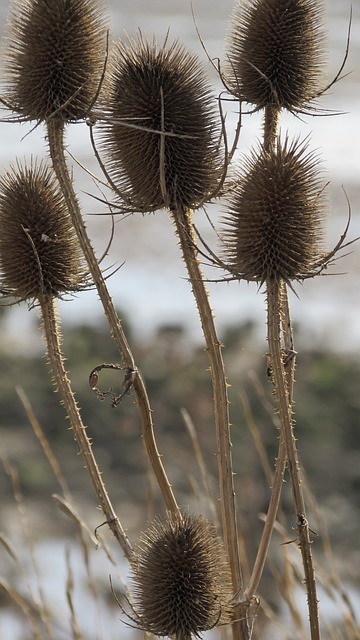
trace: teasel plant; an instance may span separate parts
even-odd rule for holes
[[[140,32],[136,39],[118,43],[114,47],[99,102],[99,112],[97,118],[97,134],[93,135],[94,150],[117,199],[120,212],[153,212],[159,209],[168,209],[174,225],[198,310],[209,360],[213,391],[222,527],[232,579],[233,593],[237,593],[243,589],[242,567],[239,552],[237,520],[232,467],[228,389],[222,353],[222,346],[219,340],[197,250],[193,221],[193,212],[216,197],[221,192],[226,170],[222,146],[222,129],[216,106],[216,100],[209,87],[198,58],[177,41],[170,44],[167,37],[160,47],[155,38],[149,42]],[[233,612],[233,638],[248,638],[251,631],[251,624],[247,619],[246,610],[240,604]]]
[[[32,160],[30,167],[19,162],[3,175],[0,181],[0,269],[1,287],[4,299],[9,298],[13,304],[24,300],[39,308],[49,361],[55,386],[59,394],[104,515],[125,556],[131,561],[134,552],[124,530],[114,510],[103,481],[64,364],[61,343],[61,330],[56,308],[56,299],[76,292],[88,286],[88,273],[85,267],[80,247],[69,216],[65,200],[51,169],[43,163]]]
[[[139,628],[161,636],[170,635],[179,640],[189,640],[196,635],[230,619],[231,581],[223,545],[213,526],[201,515],[168,511],[162,518],[155,518],[149,525],[136,549],[132,547],[110,501],[73,393],[62,353],[60,324],[56,309],[56,299],[77,292],[88,285],[88,278],[77,237],[74,232],[63,195],[50,168],[44,164],[33,161],[29,167],[18,163],[0,179],[0,287],[13,303],[26,300],[33,307],[39,307],[49,360],[54,381],[91,479],[103,513],[131,566],[133,586],[133,595],[129,605],[136,618],[130,616]]]
[[[324,196],[317,158],[304,143],[279,136],[279,121],[282,109],[296,114],[317,113],[317,100],[327,88],[322,77],[324,62],[321,5],[317,0],[245,0],[233,14],[226,64],[220,73],[226,89],[237,102],[253,104],[256,111],[264,110],[263,143],[248,158],[238,180],[225,180],[233,153],[228,151],[224,119],[215,113],[216,103],[197,58],[179,44],[149,42],[142,36],[116,45],[108,58],[108,35],[101,2],[94,0],[28,0],[14,3],[10,14],[6,71],[7,90],[2,102],[16,114],[14,119],[45,124],[51,161],[59,188],[41,164],[12,169],[0,183],[0,215],[5,229],[11,219],[19,224],[10,243],[6,232],[1,243],[2,292],[21,300],[27,299],[40,306],[57,384],[90,470],[105,516],[133,569],[134,600],[130,603],[134,623],[148,633],[188,640],[219,624],[230,622],[234,640],[250,640],[258,600],[256,595],[276,518],[286,462],[290,471],[296,514],[296,522],[307,584],[312,640],[320,638],[315,579],[311,555],[309,526],[306,515],[293,428],[293,390],[295,355],[287,291],[298,282],[321,273],[345,244],[346,232],[332,251],[326,253],[323,247]],[[221,509],[226,558],[222,560],[222,546],[204,516],[181,514],[155,443],[150,406],[143,382],[110,297],[104,277],[86,231],[65,153],[65,127],[86,120],[95,153],[122,213],[169,211],[180,245],[199,312],[209,358],[214,397]],[[211,252],[210,257],[234,279],[244,279],[266,287],[268,312],[269,373],[274,389],[281,428],[278,455],[268,513],[255,564],[248,585],[244,584],[239,548],[232,467],[227,383],[222,355],[200,262],[201,258],[194,227],[193,212],[224,193],[228,204],[223,240],[225,248],[221,259]],[[145,445],[167,508],[166,516],[151,523],[134,552],[108,502],[97,467],[67,379],[60,347],[60,329],[53,305],[56,298],[84,285],[79,250],[84,255],[126,370],[125,387],[136,391]],[[42,182],[44,174],[68,224],[70,220],[77,236],[71,239],[72,272],[67,262],[49,251],[64,236],[45,225],[34,229],[21,206],[17,217],[13,213],[14,195],[10,188],[22,189],[22,200],[26,201],[27,185],[35,182],[42,195],[46,190]],[[29,266],[25,273],[7,262],[6,251],[21,239]],[[104,398],[97,386],[100,372],[106,365],[99,365],[90,374],[90,386]]]
[[[132,590],[132,619],[137,627],[160,637],[166,636],[180,640],[189,640],[221,624],[227,624],[231,619],[232,609],[231,605],[232,591],[231,577],[223,543],[214,526],[202,515],[185,512],[180,516],[167,513],[162,517],[155,518],[141,535],[135,550],[137,561],[133,568],[130,579]]]
[[[244,162],[240,174],[230,182],[226,198],[226,211],[222,233],[223,255],[219,258],[211,251],[210,260],[227,271],[229,278],[254,282],[261,288],[265,285],[267,304],[268,371],[272,382],[280,428],[279,447],[268,512],[254,565],[248,585],[234,600],[251,600],[259,585],[278,511],[284,474],[287,465],[291,481],[298,538],[304,570],[312,640],[319,640],[320,632],[315,573],[311,551],[311,539],[302,487],[301,470],[294,431],[293,390],[296,351],[294,345],[287,288],[294,290],[294,284],[322,273],[333,260],[338,251],[349,244],[345,242],[348,226],[333,250],[326,253],[323,240],[326,203],[321,166],[316,155],[309,150],[309,141],[301,142],[279,134],[279,121],[282,110],[287,110],[296,115],[321,112],[315,101],[340,78],[347,54],[339,72],[332,82],[326,86],[323,74],[325,45],[322,2],[318,0],[245,0],[237,5],[231,19],[227,47],[227,56],[221,76],[226,89],[237,101],[254,105],[254,111],[263,111],[263,141]]]
[[[62,352],[60,324],[56,309],[56,299],[71,295],[88,286],[88,277],[78,239],[74,231],[64,198],[51,168],[44,163],[32,161],[30,167],[19,162],[8,170],[0,180],[0,284],[4,303],[8,297],[11,305],[21,301],[28,301],[31,307],[39,307],[49,361],[55,386],[60,396],[104,516],[130,565],[133,587],[132,597],[127,600],[134,617],[122,609],[138,628],[161,636],[170,635],[177,640],[189,640],[200,633],[230,620],[232,588],[229,568],[222,543],[213,526],[202,515],[167,511],[162,518],[155,518],[141,536],[137,547],[133,548],[118,517],[113,508],[99,469],[71,387]]]
[[[285,349],[287,358],[282,370],[271,365],[275,391],[283,408],[281,438],[274,485],[262,541],[248,588],[244,586],[238,548],[230,446],[227,383],[219,344],[200,264],[193,222],[193,211],[227,191],[234,192],[234,183],[223,185],[231,158],[221,125],[216,123],[205,86],[192,58],[176,44],[158,47],[155,38],[151,44],[139,33],[137,40],[118,44],[112,56],[99,105],[98,137],[101,158],[94,142],[94,150],[110,184],[120,200],[119,210],[145,212],[166,208],[172,216],[196,301],[206,342],[213,382],[223,528],[233,580],[235,615],[243,621],[234,632],[245,638],[251,635],[251,623],[245,618],[255,600],[279,504],[286,460],[296,468],[292,474],[298,526],[306,529],[305,537],[300,533],[311,611],[313,638],[317,637],[317,598],[311,559],[309,533],[299,475],[291,414],[295,356],[287,292],[287,285],[321,271],[334,255],[322,253],[319,227],[322,220],[323,202],[315,159],[298,142],[281,144],[278,138],[278,125],[281,109],[297,112],[311,111],[314,101],[327,89],[323,84],[324,43],[320,3],[315,1],[273,2],[246,2],[234,13],[225,74],[221,74],[226,88],[238,101],[255,103],[255,110],[264,109],[264,138],[260,155],[268,158],[274,184],[280,189],[280,220],[289,194],[295,197],[296,211],[305,210],[297,228],[295,214],[288,222],[288,235],[299,235],[300,248],[294,250],[295,238],[284,258],[290,272],[275,263],[281,259],[281,242],[267,254],[265,228],[252,256],[263,256],[263,271],[240,276],[266,285],[268,293],[270,361],[278,359]],[[253,190],[255,195],[268,168],[254,160],[249,171],[259,175]],[[253,224],[250,204],[247,222],[249,226],[248,241],[252,241]],[[231,256],[237,230],[232,218],[233,234],[228,235]],[[239,271],[231,262],[232,276]],[[275,205],[271,200],[269,206],[270,213]],[[284,188],[290,178],[289,192]],[[280,343],[283,330],[284,347]],[[278,240],[274,229],[274,244]]]
[[[67,126],[84,120],[91,122],[93,109],[99,93],[107,61],[108,35],[104,4],[101,0],[28,0],[23,3],[14,0],[9,14],[8,23],[7,47],[5,55],[5,96],[1,102],[14,112],[16,121],[33,121],[44,124],[51,161],[82,250],[109,324],[111,334],[117,346],[126,371],[123,386],[129,390],[134,388],[140,415],[144,444],[167,509],[174,513],[178,511],[178,506],[156,444],[150,404],[142,376],[136,365],[132,352],[109,292],[106,281],[88,235],[65,155],[65,131]],[[97,384],[102,367],[98,366],[91,372],[89,380],[91,388],[98,390]]]
[[[306,150],[306,145],[277,139],[275,146],[267,152],[262,148],[247,161],[242,178],[229,203],[223,235],[226,256],[232,272],[240,279],[255,282],[266,287],[269,358],[269,372],[273,385],[280,425],[280,440],[275,477],[268,514],[269,518],[264,528],[264,536],[247,592],[248,596],[256,589],[261,575],[260,567],[265,560],[271,533],[279,505],[281,488],[286,462],[292,483],[296,517],[296,524],[303,561],[311,615],[312,638],[319,637],[315,578],[311,557],[310,535],[303,496],[299,462],[294,432],[292,383],[295,353],[292,334],[286,287],[294,288],[294,282],[303,280],[320,272],[332,256],[327,256],[323,249],[323,225],[325,204],[319,164],[315,156]]]
[[[9,22],[9,39],[11,44],[7,54],[7,88],[5,104],[15,112],[18,120],[33,120],[45,124],[52,164],[73,226],[109,321],[112,333],[124,359],[128,378],[136,390],[143,424],[143,432],[148,454],[164,497],[168,513],[177,523],[180,537],[184,535],[182,524],[187,522],[180,513],[157,450],[153,432],[150,409],[142,379],[136,367],[111,301],[103,276],[87,235],[66,161],[64,149],[64,136],[65,126],[86,118],[91,123],[93,109],[105,70],[104,55],[104,45],[107,40],[105,30],[99,17],[99,4],[88,0],[58,0],[51,4],[43,0],[23,4],[15,4]],[[194,607],[189,623],[180,615],[187,601],[189,605],[194,593],[190,588],[190,593],[183,593],[183,599],[177,613],[180,627],[174,626],[173,630],[176,638],[186,640],[194,633],[214,625],[222,616],[223,603],[219,604],[217,618],[213,617],[213,608],[205,615],[207,592],[203,593],[204,601],[201,620],[197,621]],[[97,385],[102,365],[93,370],[90,376],[90,386],[100,394]],[[124,553],[134,567],[138,566],[131,549],[121,541]],[[119,524],[115,514],[104,510],[107,521],[112,528]],[[69,412],[73,420],[80,420],[76,413],[76,404],[69,399]],[[210,556],[210,570],[206,569],[206,561],[201,562],[206,574],[215,574]],[[222,585],[216,598],[222,603]],[[40,31],[46,35],[39,43],[38,36]],[[58,28],[60,23],[65,25],[64,29]],[[193,558],[197,560],[197,548]],[[59,354],[57,365],[62,361]],[[64,370],[62,377],[67,381]],[[74,29],[66,28],[70,24]]]

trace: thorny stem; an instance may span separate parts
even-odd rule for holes
[[[278,455],[276,461],[275,471],[272,482],[270,500],[265,522],[253,569],[250,578],[245,594],[249,600],[255,595],[261,579],[264,568],[279,507],[287,457],[286,452],[286,444],[282,434],[280,433]],[[264,133],[263,147],[265,151],[269,151],[275,143],[278,127],[279,113],[279,109],[269,104],[265,109],[263,129]],[[288,321],[283,323],[285,346],[286,348],[291,342],[293,351],[291,324],[287,299],[287,293],[285,284],[283,288],[284,316]],[[292,401],[293,374],[294,368],[294,357],[289,363],[289,367],[287,377],[287,390],[289,405]]]
[[[279,112],[280,114],[279,108],[268,104],[265,108],[264,123],[263,127],[264,133],[263,144],[264,150],[269,151],[274,144],[276,139],[278,128]]]
[[[292,484],[298,531],[308,593],[309,614],[312,640],[319,640],[320,636],[315,576],[311,553],[311,544],[302,491],[299,463],[293,431],[292,414],[295,356],[287,288],[284,282],[269,281],[267,285],[268,291],[268,337],[272,375],[279,406],[279,412],[281,428],[278,454],[267,515],[253,570],[245,594],[249,600],[253,597],[258,587],[263,571],[279,506],[284,475],[287,461]],[[271,151],[275,143],[278,127],[279,109],[275,106],[269,105],[265,108],[263,146],[265,152]],[[284,341],[284,352],[281,348],[281,333]]]
[[[282,434],[280,434],[278,455],[276,461],[275,473],[272,480],[270,501],[262,534],[251,576],[245,592],[246,597],[250,600],[255,594],[260,582],[264,568],[278,511],[287,460],[286,447]],[[281,283],[281,312],[282,332],[285,350],[284,354],[286,359],[284,368],[285,372],[287,397],[289,405],[292,406],[293,398],[294,373],[295,367],[295,354],[290,313],[287,290],[285,283]]]
[[[62,403],[66,411],[82,456],[90,476],[97,497],[108,524],[115,537],[119,543],[126,557],[131,562],[134,558],[134,552],[122,526],[113,508],[107,492],[87,435],[65,368],[60,343],[60,329],[56,315],[54,299],[44,295],[39,301],[41,309],[44,330],[49,360],[53,374],[55,383],[60,394]]]
[[[64,149],[64,122],[58,118],[53,118],[47,121],[47,131],[50,153],[53,167],[63,193],[71,219],[97,290],[109,324],[111,333],[127,368],[136,371],[134,386],[141,419],[142,433],[148,456],[166,505],[167,509],[174,514],[178,514],[178,506],[159,454],[155,439],[150,405],[142,376],[136,367],[132,353],[122,328],[121,322],[117,314],[87,233],[75,192],[72,185],[72,181],[67,167]]]
[[[299,461],[293,429],[292,409],[287,386],[287,381],[284,363],[284,354],[281,348],[281,328],[283,321],[282,312],[283,292],[285,284],[269,278],[267,284],[268,332],[268,341],[274,387],[278,403],[278,411],[281,428],[281,435],[286,445],[289,473],[291,481],[296,517],[296,527],[299,537],[299,544],[301,552],[307,590],[311,636],[311,640],[320,640],[320,635],[315,575],[311,551],[311,544],[303,494]]]
[[[296,358],[296,351],[295,351],[293,334],[287,288],[285,283],[281,281],[281,289],[280,293],[281,297],[281,312],[282,332],[284,343],[285,355],[284,367],[285,371],[289,403],[293,404],[293,393]]]
[[[196,250],[195,239],[192,222],[192,212],[188,209],[179,207],[177,211],[171,211],[195,299],[197,304],[208,354],[213,388],[219,476],[221,511],[225,545],[228,555],[234,593],[238,595],[235,611],[233,627],[233,634],[234,640],[248,640],[250,636],[246,614],[248,605],[243,598],[243,583],[239,552],[232,465],[229,414],[229,405],[226,379],[222,354],[222,346],[218,338],[211,308]]]

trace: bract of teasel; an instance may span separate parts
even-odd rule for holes
[[[237,278],[262,283],[269,278],[289,282],[296,280],[301,281],[314,275],[322,263],[326,264],[326,255],[323,250],[324,234],[323,226],[326,216],[327,206],[322,179],[322,173],[318,157],[307,149],[307,144],[302,144],[297,140],[290,142],[287,138],[283,142],[278,138],[273,148],[265,150],[261,147],[258,152],[254,152],[245,160],[244,169],[238,178],[237,184],[228,197],[222,237],[224,244],[224,260],[228,265],[230,272]]]
[[[291,111],[300,111],[309,107],[312,100],[318,96],[324,88],[324,71],[326,40],[323,25],[324,4],[322,0],[239,0],[231,18],[228,39],[227,56],[224,73],[228,87],[233,95],[260,108],[270,106]]]
[[[153,211],[162,208],[176,209],[180,207],[197,208],[214,195],[223,171],[222,148],[220,142],[221,130],[217,109],[217,104],[198,58],[177,41],[169,45],[167,39],[160,47],[154,38],[151,43],[139,32],[136,39],[117,43],[112,54],[100,101],[97,131],[97,140],[104,159],[104,165],[117,191],[132,210]]]
[[[221,541],[217,536],[214,527],[204,516],[186,513],[176,515],[168,513],[163,517],[154,519],[142,535],[136,550],[137,560],[132,573],[134,611],[141,628],[156,635],[173,637],[179,640],[189,640],[193,635],[198,637],[199,633],[229,620],[232,593],[230,574],[226,563],[224,549]]]
[[[97,95],[103,72],[106,49],[106,23],[103,0],[12,0],[8,21],[8,32],[4,54],[5,66],[5,93],[6,101],[14,112],[24,119],[42,121],[55,116],[64,121],[74,121],[86,117]]]
[[[34,301],[44,297],[60,297],[64,294],[84,288],[87,280],[83,261],[78,242],[71,223],[63,196],[51,171],[43,162],[32,162],[30,166],[18,162],[16,166],[12,166],[0,179],[0,279],[1,289],[14,299]]]

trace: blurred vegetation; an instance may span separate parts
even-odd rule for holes
[[[346,546],[357,546],[360,521],[360,433],[359,428],[360,390],[360,364],[354,357],[315,350],[302,350],[298,357],[295,396],[296,423],[301,459],[312,489],[330,524],[333,539]],[[206,353],[203,348],[191,346],[184,328],[175,326],[162,326],[148,344],[134,345],[135,358],[145,378],[152,407],[158,445],[180,504],[200,504],[206,511],[206,501],[189,436],[186,431],[180,409],[186,407],[195,426],[216,495],[216,447],[213,425],[212,393]],[[44,355],[10,351],[3,338],[1,349],[2,366],[0,372],[0,404],[2,448],[17,467],[25,495],[39,501],[59,490],[56,481],[31,428],[15,388],[17,384],[23,388],[75,495],[86,501],[92,490],[64,416],[64,412],[53,389]],[[115,504],[145,504],[149,495],[149,481],[140,433],[140,425],[133,393],[126,396],[115,410],[108,398],[101,402],[88,386],[88,375],[94,367],[105,362],[119,362],[105,322],[101,326],[81,325],[64,327],[63,345],[73,386],[106,483]],[[245,418],[239,391],[244,394],[272,467],[277,453],[277,432],[273,422],[271,388],[266,372],[266,357],[256,340],[253,324],[229,327],[222,337],[230,388],[234,466],[241,514],[248,537],[259,537],[258,514],[267,508],[268,489],[261,463]],[[112,386],[118,393],[124,378],[124,371],[105,370],[100,375],[99,386],[103,391]],[[13,495],[9,480],[0,468],[3,499],[13,500]],[[291,501],[285,486],[284,507],[292,513]],[[126,332],[132,342],[131,329],[125,319]]]

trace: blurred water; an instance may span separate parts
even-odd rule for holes
[[[82,635],[76,636],[90,640],[101,640],[111,637],[123,640],[139,640],[144,638],[144,633],[136,627],[135,623],[125,615],[116,602],[111,585],[119,598],[131,589],[129,564],[122,558],[116,560],[116,567],[111,563],[102,549],[88,548],[88,557],[85,563],[84,548],[75,539],[54,538],[53,539],[38,541],[32,559],[26,546],[18,549],[22,572],[17,571],[17,578],[12,579],[12,586],[18,590],[28,604],[33,603],[41,606],[41,610],[46,611],[50,629],[57,640],[68,640],[73,637],[71,629],[71,618],[67,592],[70,568],[72,583],[71,593],[74,616]],[[0,621],[0,640],[23,640],[28,629],[28,620],[19,615],[14,615],[14,610],[9,607],[2,607]],[[201,635],[206,640],[214,640],[219,637],[218,631],[211,630]],[[9,572],[5,556],[5,563],[2,567],[2,574]],[[113,548],[112,553],[117,557],[117,553]],[[121,601],[127,610],[126,602]]]
[[[48,618],[55,637],[61,640],[71,637],[71,619],[67,594],[67,588],[69,577],[69,567],[71,567],[73,587],[72,592],[72,601],[75,618],[84,637],[92,640],[108,637],[109,633],[119,635],[126,640],[134,640],[139,637],[137,632],[122,623],[123,615],[111,594],[109,575],[111,575],[114,588],[121,591],[129,570],[127,564],[122,558],[115,568],[108,560],[102,549],[97,552],[93,549],[90,553],[88,567],[84,561],[83,547],[72,539],[55,538],[50,540],[43,540],[37,546],[32,559],[27,548],[19,549],[19,556],[23,571],[12,579],[12,584],[29,603],[33,602],[42,603],[50,614]],[[3,608],[1,613],[0,628],[0,638],[7,640],[20,640],[24,638],[25,622],[20,615],[16,616],[10,608]],[[6,571],[7,562],[1,571]]]
[[[108,283],[116,304],[128,314],[140,338],[149,336],[160,323],[184,322],[195,339],[201,339],[197,316],[171,224],[165,211],[144,218],[136,216],[116,223],[115,237],[105,266],[126,261],[124,266]],[[346,70],[351,73],[332,89],[321,104],[326,109],[343,112],[341,116],[296,119],[290,116],[282,117],[281,129],[303,137],[310,134],[312,147],[319,150],[324,162],[325,178],[332,181],[330,189],[331,213],[328,236],[329,248],[336,242],[346,223],[347,205],[341,186],[345,188],[352,204],[353,216],[350,237],[360,235],[359,198],[360,154],[360,4],[357,0],[353,5],[351,48]],[[317,278],[298,288],[300,299],[293,296],[292,305],[294,318],[303,325],[306,336],[312,342],[325,343],[335,349],[357,349],[360,345],[360,324],[357,319],[360,308],[358,279],[360,271],[359,248],[354,247],[350,256],[340,262],[334,271],[347,273],[343,276]],[[127,1],[113,0],[109,3],[111,14],[111,34],[114,39],[126,32],[132,37],[140,27],[150,38],[155,31],[160,43],[169,28],[172,38],[179,38],[200,54],[217,91],[217,81],[199,42],[191,15],[190,2],[170,0],[137,0]],[[259,322],[260,332],[264,335],[264,300],[255,287],[245,284],[209,284],[212,302],[219,326],[252,318]],[[233,4],[232,0],[215,1],[195,0],[193,4],[198,26],[211,57],[222,56],[224,38]],[[41,155],[45,153],[41,126],[24,138],[31,127],[0,123],[0,165],[5,168],[17,156]],[[75,179],[90,232],[99,256],[105,248],[110,232],[110,219],[91,215],[104,212],[104,208],[84,192],[97,193],[93,183],[83,170],[75,167]],[[341,0],[328,0],[326,4],[329,30],[329,77],[333,76],[341,63],[345,48],[350,4]],[[60,304],[62,316],[69,321],[97,321],[101,314],[94,291],[81,294],[75,301]],[[86,125],[74,125],[68,133],[69,150],[90,170],[99,173],[92,156]],[[261,134],[261,121],[257,115],[245,117],[239,152],[246,152],[255,144]],[[23,332],[32,317],[22,308],[11,313],[7,325],[15,341],[19,342],[19,327],[28,342],[28,334]],[[199,226],[207,239],[211,238],[204,215],[200,213],[197,217]],[[8,3],[1,0],[0,15],[3,25]],[[230,108],[228,116],[229,129],[236,118]],[[211,214],[215,221],[219,210],[212,206]],[[219,277],[212,271],[209,277]]]
[[[67,599],[67,588],[71,567],[72,588],[71,592],[74,615],[83,637],[89,640],[101,640],[110,636],[124,640],[137,640],[144,637],[141,632],[133,628],[133,622],[127,618],[118,606],[111,591],[111,583],[118,595],[131,587],[128,564],[122,559],[117,559],[116,568],[111,564],[102,549],[89,549],[87,565],[84,560],[84,549],[73,539],[56,538],[49,540],[41,540],[37,545],[32,559],[26,546],[17,550],[22,569],[12,581],[12,585],[19,591],[27,602],[42,603],[42,608],[47,610],[47,618],[57,640],[66,640],[71,637],[69,601]],[[350,607],[358,613],[360,602],[360,591],[349,583],[343,585],[343,591],[349,603],[342,602],[340,590],[328,587],[327,593],[320,585],[318,593],[320,605],[321,621],[324,631],[332,625],[341,623],[344,612]],[[269,640],[275,637],[282,638],[285,631],[296,637],[300,629],[294,627],[294,621],[284,600],[280,600],[278,616],[273,616],[266,629],[263,629],[263,637]],[[23,640],[26,626],[25,619],[15,615],[11,608],[2,608],[0,623],[0,639],[5,640]],[[308,622],[305,590],[299,584],[295,589],[293,602],[306,629]],[[216,630],[202,634],[203,640],[214,640],[220,636]],[[1,571],[6,571],[7,563],[4,555],[5,564]]]

